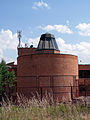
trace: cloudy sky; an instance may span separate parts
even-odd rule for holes
[[[22,44],[27,43],[29,47],[33,42],[34,47],[37,47],[38,42],[41,34],[48,32],[52,33],[55,37],[58,44],[59,50],[60,48],[61,53],[66,54],[71,54],[78,55],[79,60],[78,61],[82,64],[90,64],[90,0],[0,0],[0,61],[2,58],[7,62],[16,61],[17,57],[17,47],[18,43],[17,34],[17,30],[22,30]]]

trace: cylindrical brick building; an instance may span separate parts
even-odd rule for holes
[[[44,96],[46,91],[51,93],[52,92],[55,100],[57,99],[60,101],[64,100],[66,101],[70,101],[72,97],[74,97],[77,93],[77,88],[73,87],[72,89],[72,86],[76,86],[76,80],[78,77],[78,57],[73,55],[62,54],[61,55],[56,42],[54,36],[48,33],[41,35],[40,41],[38,47],[36,48],[18,48],[17,71],[17,92],[23,94],[27,97],[29,98],[37,91],[41,96],[42,97]]]

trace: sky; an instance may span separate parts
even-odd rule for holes
[[[17,31],[20,30],[22,31],[22,37],[21,39],[23,47],[25,43],[27,43],[29,47],[32,43],[34,47],[37,47],[41,34],[48,32],[54,35],[61,53],[64,54],[70,54],[77,55],[78,57],[78,62],[81,64],[90,64],[90,0],[0,0],[0,62],[3,58],[7,63],[14,61],[16,64],[17,60],[17,52],[18,54],[17,48],[18,44]]]

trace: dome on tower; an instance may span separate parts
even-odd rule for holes
[[[54,35],[49,33],[44,33],[46,34],[42,34],[40,38],[39,44],[38,45],[37,50],[59,50],[59,49],[56,42]]]

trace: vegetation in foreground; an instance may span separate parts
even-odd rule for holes
[[[2,101],[2,96],[3,98],[6,94],[7,96],[7,87],[11,87],[14,86],[14,82],[17,81],[15,79],[15,75],[14,71],[10,71],[9,72],[8,67],[4,60],[3,59],[0,63],[0,101]]]
[[[69,104],[57,103],[59,102],[55,103],[54,103],[52,99],[45,98],[41,101],[40,99],[36,99],[34,96],[31,100],[29,100],[25,98],[22,97],[18,98],[18,105],[13,105],[12,102],[8,101],[8,103],[4,102],[3,103],[1,107],[0,108],[0,120],[90,120],[90,104],[86,105],[80,104],[75,104],[67,103]]]

